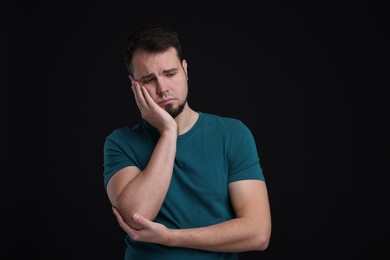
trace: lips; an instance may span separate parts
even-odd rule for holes
[[[164,99],[158,102],[160,104],[166,104],[173,100],[174,99]]]

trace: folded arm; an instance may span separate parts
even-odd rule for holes
[[[264,250],[268,247],[271,231],[271,218],[267,190],[265,182],[256,180],[243,180],[229,184],[229,189],[232,205],[236,213],[236,217],[230,220],[213,225],[203,227],[186,229],[169,229],[162,225],[148,220],[140,214],[133,214],[133,221],[137,222],[143,228],[140,230],[136,230],[126,225],[121,216],[114,208],[114,212],[118,220],[120,225],[134,240],[161,244],[166,246],[192,248],[217,252],[240,252],[258,250]]]
[[[137,212],[150,220],[154,220],[157,215],[164,200],[171,180],[176,151],[177,133],[177,125],[173,118],[164,110],[157,105],[151,98],[146,89],[133,80],[133,90],[137,104],[141,112],[143,118],[155,127],[160,133],[160,137],[151,156],[147,166],[142,171],[134,166],[127,167],[119,171],[112,176],[107,186],[107,192],[112,205],[120,211],[126,223],[134,228],[141,228],[132,218],[133,214]]]

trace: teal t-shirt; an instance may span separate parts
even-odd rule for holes
[[[232,182],[247,179],[265,180],[260,163],[255,141],[251,132],[240,120],[199,112],[199,118],[193,127],[183,135],[178,136],[175,162],[170,187],[159,213],[154,221],[161,223],[170,228],[177,229],[201,227],[214,224],[234,218],[234,212],[229,199],[228,184]],[[159,131],[145,121],[144,121],[131,128],[127,127],[114,130],[106,139],[104,147],[104,186],[118,170],[128,166],[135,166],[142,170],[146,167],[155,146],[159,137]],[[175,248],[152,244],[133,241],[128,235],[126,241],[127,247],[124,259],[206,259],[238,259],[238,253],[221,253],[183,248]]]

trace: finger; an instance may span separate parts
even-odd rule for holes
[[[136,223],[140,225],[144,228],[146,228],[148,225],[150,221],[141,215],[136,213],[136,214],[133,215],[133,219]]]
[[[138,97],[137,92],[134,81],[132,79],[132,84],[131,86],[134,96],[137,106],[138,107],[140,108],[140,105]]]
[[[120,226],[125,232],[132,236],[133,235],[135,230],[132,228],[126,223],[121,215],[118,210],[114,207],[112,207],[114,215],[115,215]]]
[[[140,88],[142,93],[143,99],[148,106],[152,104],[154,103],[152,102],[154,102],[146,88],[142,85],[140,85]]]
[[[143,92],[141,88],[145,88],[139,83],[140,82],[134,81],[132,86],[134,94],[135,94],[136,101],[139,108],[144,107],[148,105],[145,99]]]
[[[128,230],[127,231],[128,227],[127,223],[126,223],[121,215],[118,210],[114,207],[113,208],[113,212],[116,217],[119,224],[124,230],[125,228],[126,233]]]
[[[119,223],[120,222],[124,222],[123,218],[122,217],[118,211],[115,207],[112,207],[113,212],[116,217]]]
[[[155,102],[152,98],[147,90],[144,86],[141,86],[141,88],[145,102],[149,105],[153,105]]]

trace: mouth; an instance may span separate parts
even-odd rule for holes
[[[160,101],[157,103],[160,105],[165,105],[170,103],[174,100],[172,99],[164,99]]]

